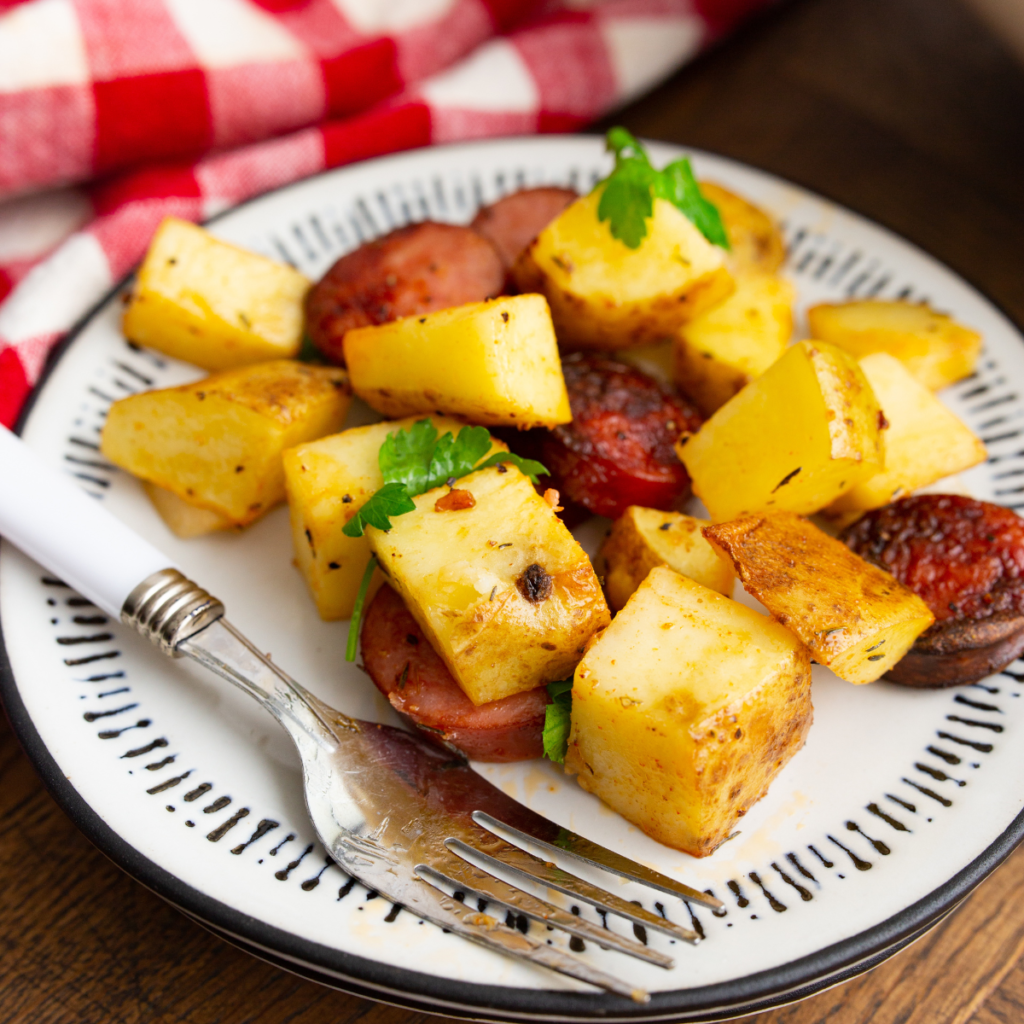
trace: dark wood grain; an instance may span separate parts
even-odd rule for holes
[[[1024,324],[1024,72],[958,0],[794,0],[768,15],[613,119],[640,134],[713,150],[792,179],[887,225],[950,264]],[[116,869],[82,838],[47,795],[4,724],[0,734],[0,1015],[5,1024],[311,1024],[328,1020],[335,1024],[410,1024],[437,1019],[356,999],[296,978],[239,952],[192,923]],[[1019,852],[937,931],[869,975],[798,1005],[746,1019],[748,1024],[1006,1024],[1024,1020],[1024,909],[1016,895],[1024,884],[1024,852]]]

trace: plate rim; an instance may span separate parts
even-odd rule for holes
[[[481,1009],[493,1020],[607,1021],[664,1020],[715,1021],[769,1009],[802,999],[870,970],[935,926],[1007,859],[1024,838],[1024,809],[980,855],[932,892],[883,921],[841,941],[774,968],[716,984],[653,993],[646,1006],[608,995],[460,982],[366,958],[326,946],[270,925],[203,893],[143,855],[102,819],[65,777],[40,736],[22,700],[5,645],[0,620],[0,699],[17,739],[53,799],[76,827],[115,865],[190,918],[197,920],[222,938],[279,967],[361,997],[414,1009],[480,1019]],[[377,164],[402,162],[429,152],[473,151],[513,142],[534,145],[590,142],[598,136],[578,134],[506,137],[418,148],[332,169],[278,187],[218,212],[201,223],[211,224],[250,205],[311,180]],[[676,144],[644,139],[658,146],[673,145],[690,153],[714,157],[796,188],[910,247],[967,284],[1019,331],[1015,319],[972,281],[897,232],[808,187],[733,158]],[[92,319],[119,293],[134,274],[134,268],[106,291],[68,332],[50,354],[14,425],[19,435],[56,366]]]

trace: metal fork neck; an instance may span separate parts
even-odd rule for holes
[[[223,604],[176,569],[168,568],[151,574],[133,589],[126,599],[121,610],[122,621],[131,626],[157,646],[165,654],[179,658],[182,653],[178,648],[181,643],[223,616],[225,612]]]

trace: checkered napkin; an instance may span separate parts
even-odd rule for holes
[[[428,144],[493,136],[572,130],[648,89],[767,0],[26,0],[0,0],[0,201],[0,338],[0,422],[12,425],[55,343],[142,256],[157,225],[168,214],[198,221],[261,192],[350,161]]]

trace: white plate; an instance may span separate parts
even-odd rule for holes
[[[1015,668],[976,687],[919,692],[883,683],[854,688],[815,668],[815,722],[806,744],[740,825],[741,834],[702,861],[655,844],[545,762],[479,767],[488,778],[542,814],[724,899],[728,910],[720,916],[664,899],[667,916],[702,929],[708,939],[697,948],[674,947],[678,965],[671,973],[589,947],[584,954],[654,992],[650,1005],[637,1006],[478,949],[374,898],[328,862],[304,814],[298,761],[284,733],[252,701],[186,663],[168,661],[9,548],[3,549],[0,600],[6,655],[2,694],[19,736],[59,802],[93,841],[131,874],[189,913],[265,958],[353,992],[445,1013],[497,1019],[719,1019],[797,998],[878,963],[945,914],[1010,852],[1023,833],[1024,702]],[[24,438],[45,460],[64,470],[225,602],[233,621],[322,698],[354,716],[385,720],[392,714],[364,674],[343,661],[347,624],[320,622],[291,559],[286,509],[278,509],[244,533],[179,542],[163,526],[134,480],[107,467],[94,447],[108,402],[143,387],[171,385],[197,376],[196,369],[127,346],[119,332],[120,290],[97,309],[61,352],[24,423]],[[992,457],[957,484],[982,499],[1024,503],[1023,404],[1015,389],[1024,379],[1023,339],[1003,315],[961,279],[899,238],[801,189],[711,155],[695,155],[696,170],[763,204],[784,222],[801,304],[856,295],[926,299],[984,333],[985,349],[977,375],[947,391],[942,398],[986,440]],[[410,153],[328,173],[256,200],[215,220],[216,235],[293,263],[314,278],[357,242],[412,219],[469,220],[478,205],[525,183],[571,183],[585,190],[609,166],[599,138],[553,137],[496,141]],[[653,158],[664,162],[680,151],[654,144]]]

